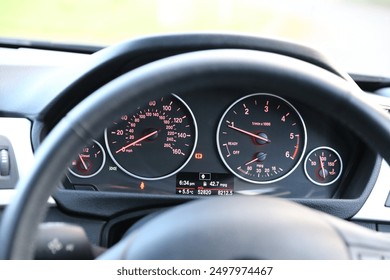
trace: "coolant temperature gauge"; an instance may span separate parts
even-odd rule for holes
[[[304,167],[307,178],[313,183],[321,186],[325,186],[330,185],[337,181],[341,175],[343,167],[342,160],[339,154],[333,149],[329,147],[318,147],[310,152],[306,158]]]

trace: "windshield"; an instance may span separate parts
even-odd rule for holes
[[[17,0],[2,0],[0,12],[0,37],[6,37],[75,43],[107,45],[138,36],[160,33],[206,31],[242,32],[261,36],[281,38],[311,46],[323,52],[340,66],[353,73],[390,76],[390,36],[388,30],[390,23],[390,0],[271,0],[130,0]]]

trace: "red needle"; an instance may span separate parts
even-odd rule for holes
[[[129,144],[123,147],[116,151],[116,153],[123,152],[128,148],[135,145],[140,142],[158,133],[158,130],[155,131],[150,133]]]
[[[256,158],[244,164],[247,165],[248,165],[254,162],[258,161],[258,158]]]
[[[320,161],[320,165],[323,173],[322,172],[322,176],[325,180],[325,172],[324,165],[322,159],[322,158],[323,157],[319,156]]]
[[[84,156],[81,154],[79,154],[79,158],[82,164],[86,171],[87,169],[88,171],[88,168],[84,160],[83,159]]]
[[[245,134],[256,138],[266,142],[266,143],[270,143],[272,141],[266,138],[255,134],[242,129],[236,127],[232,125],[228,125],[229,128],[233,129]]]

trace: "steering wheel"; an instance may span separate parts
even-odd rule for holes
[[[286,56],[259,51],[226,49],[201,51],[172,56],[146,65],[129,72],[104,85],[69,112],[48,135],[36,153],[36,162],[30,174],[19,182],[16,196],[3,215],[0,236],[0,259],[28,259],[33,257],[34,241],[38,225],[44,219],[46,202],[64,175],[64,168],[71,160],[74,152],[80,149],[87,140],[98,136],[102,127],[108,126],[111,120],[136,108],[139,104],[170,92],[199,92],[199,99],[206,90],[260,92],[277,92],[313,107],[330,116],[337,117],[390,163],[390,121],[385,114],[362,98],[359,89],[348,81],[317,66]],[[230,198],[215,198],[201,199],[172,208],[153,218],[134,230],[125,238],[101,257],[113,259],[162,259],[312,259],[343,259],[354,258],[361,249],[380,250],[390,250],[390,238],[352,224],[324,213],[313,210],[289,201],[268,197],[255,197],[235,196]],[[220,218],[221,213],[228,218]]]

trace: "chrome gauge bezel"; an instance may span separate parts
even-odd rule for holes
[[[104,166],[106,162],[106,155],[105,151],[103,147],[98,141],[94,140],[91,141],[96,144],[100,149],[102,151],[102,155],[103,157],[101,165],[97,171],[92,174],[88,175],[84,175],[78,174],[72,170],[68,167],[68,171],[74,176],[85,179],[94,177],[95,176],[101,172],[104,167]]]
[[[228,169],[231,172],[237,177],[247,182],[255,184],[269,184],[274,183],[280,181],[284,179],[294,172],[303,160],[306,149],[307,143],[307,132],[305,123],[301,115],[297,109],[288,101],[282,97],[274,94],[268,93],[253,93],[240,98],[232,103],[225,111],[219,121],[216,134],[216,142],[219,155],[224,164]],[[291,169],[280,177],[263,181],[255,180],[245,177],[240,174],[233,168],[226,161],[222,153],[221,146],[219,142],[219,136],[221,131],[221,127],[225,117],[235,105],[246,99],[258,96],[267,96],[275,98],[286,104],[288,106],[296,113],[301,124],[303,132],[303,146],[298,159]]]
[[[108,153],[113,162],[115,163],[118,168],[128,175],[134,178],[147,181],[154,181],[164,179],[170,177],[174,175],[183,169],[188,163],[191,159],[196,149],[198,140],[198,129],[196,120],[194,115],[191,109],[185,101],[177,95],[173,93],[169,94],[177,99],[188,111],[192,119],[193,124],[194,128],[194,143],[191,151],[184,163],[179,166],[171,172],[162,176],[154,177],[141,176],[133,173],[122,166],[115,158],[111,151],[109,144],[107,128],[105,129],[104,134],[105,144],[107,148]]]
[[[342,158],[338,152],[334,149],[330,147],[326,146],[320,146],[310,151],[307,155],[304,162],[304,171],[307,178],[308,179],[313,183],[319,186],[328,186],[334,184],[340,177],[343,171],[343,163]],[[313,179],[309,175],[307,168],[307,162],[311,155],[317,151],[322,149],[327,150],[328,150],[332,152],[336,155],[339,160],[340,164],[340,168],[339,173],[336,178],[331,181],[326,183],[322,183],[318,182]]]

